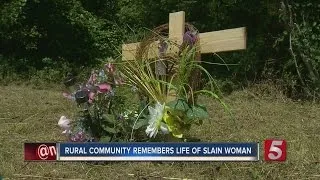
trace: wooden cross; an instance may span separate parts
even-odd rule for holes
[[[213,53],[240,50],[246,49],[246,30],[245,26],[240,28],[228,29],[224,30],[216,31],[201,33],[199,35],[200,46],[200,50],[201,54]],[[171,13],[169,15],[169,40],[174,42],[179,45],[182,44],[183,38],[185,31],[185,14],[184,10],[179,12]],[[135,60],[137,50],[139,46],[140,42],[137,43],[125,44],[122,45],[122,60],[126,61],[127,60]],[[159,41],[151,43],[149,49],[147,57],[150,59],[159,58],[159,48],[158,50]],[[176,46],[174,47],[169,47],[167,54],[168,53],[177,53],[180,48]]]
[[[240,50],[246,49],[246,30],[245,26],[240,28],[228,29],[224,30],[216,31],[201,33],[199,34],[200,44],[200,48],[201,54],[213,53],[229,51]],[[183,36],[185,32],[185,14],[184,10],[179,12],[171,13],[169,15],[169,39],[174,42],[178,44],[182,43]],[[122,60],[134,60],[135,58],[136,52],[139,46],[139,43],[122,44]],[[148,56],[150,59],[159,57],[158,50],[158,42],[154,42],[149,49]],[[178,51],[175,49],[170,49],[171,53]]]

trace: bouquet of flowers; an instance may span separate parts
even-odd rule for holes
[[[164,76],[157,75],[153,69],[154,62],[146,58],[138,59],[134,61],[129,60],[122,63],[119,68],[127,82],[135,86],[142,97],[141,99],[147,99],[145,106],[146,111],[141,111],[143,118],[138,118],[135,123],[141,126],[146,126],[145,132],[149,138],[155,138],[159,133],[172,135],[175,138],[185,138],[187,133],[193,124],[197,125],[201,125],[204,119],[209,117],[206,107],[198,103],[195,97],[199,94],[205,94],[218,100],[222,104],[224,108],[228,110],[228,108],[218,95],[216,87],[213,83],[214,81],[210,74],[194,59],[196,59],[197,47],[187,45],[187,48],[181,50],[180,55],[173,60],[169,60],[173,65],[171,66],[178,67],[168,80],[168,76],[164,75]],[[197,89],[193,89],[190,83],[190,77],[192,77],[195,69],[202,71],[207,75],[211,86],[211,90]],[[170,97],[170,93],[174,92],[176,94],[174,98]],[[157,61],[163,60],[162,58]]]
[[[67,136],[69,141],[75,142],[94,141],[98,141],[102,140],[106,141],[110,141],[114,138],[124,135],[124,130],[120,128],[127,128],[128,124],[123,121],[131,116],[136,118],[137,114],[132,111],[125,110],[124,107],[123,96],[116,96],[116,88],[124,84],[121,74],[115,70],[115,66],[111,63],[107,63],[102,70],[93,70],[87,82],[77,86],[75,92],[64,92],[63,96],[68,99],[77,103],[80,108],[79,114],[76,121],[72,121],[63,115],[57,124],[63,129],[63,133]],[[65,81],[67,86],[70,86],[74,78],[69,75]]]
[[[175,60],[170,61],[176,69],[175,73],[168,78],[164,71],[160,73],[156,73],[153,68],[154,62],[143,58],[132,61],[120,62],[116,71],[115,64],[107,63],[102,70],[92,71],[91,75],[87,82],[78,86],[76,91],[71,93],[63,93],[63,96],[77,103],[81,109],[77,121],[72,121],[64,116],[61,117],[58,124],[63,129],[63,133],[67,135],[69,141],[77,142],[90,141],[140,141],[145,138],[141,138],[137,135],[142,129],[147,140],[151,140],[156,137],[159,133],[168,134],[178,139],[185,138],[185,135],[193,124],[201,125],[204,119],[208,118],[208,113],[205,106],[198,104],[195,97],[199,94],[206,94],[216,99],[228,110],[227,106],[221,100],[217,94],[213,84],[214,81],[210,74],[195,60],[197,53],[196,39],[184,38],[187,48],[181,50]],[[193,89],[190,80],[196,69],[202,71],[206,74],[211,85],[211,90],[197,89]],[[139,95],[140,107],[131,106],[125,107],[127,101],[125,96],[117,94],[117,89],[123,85],[129,85],[134,92]],[[69,85],[75,80],[71,77],[67,77],[64,84]],[[176,95],[174,99],[168,97],[171,91],[174,91]]]

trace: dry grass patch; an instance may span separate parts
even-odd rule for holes
[[[201,127],[194,126],[192,133],[205,141],[239,141],[243,142],[250,141],[262,142],[265,138],[282,138],[288,140],[288,155],[286,163],[267,163],[262,161],[253,163],[191,162],[182,163],[166,162],[162,163],[142,162],[129,162],[107,163],[103,165],[94,165],[80,162],[32,163],[23,162],[23,142],[54,142],[65,141],[57,124],[60,115],[73,116],[74,105],[63,98],[60,91],[52,90],[35,90],[29,87],[13,86],[1,86],[0,91],[0,100],[1,104],[0,113],[0,175],[7,179],[132,179],[163,179],[174,178],[181,179],[185,178],[190,179],[320,179],[320,143],[320,105],[307,102],[294,102],[280,95],[264,94],[259,93],[257,88],[249,88],[242,91],[235,92],[224,99],[231,107],[234,117],[233,121],[214,100],[203,97],[199,101],[206,104],[211,116],[211,123],[207,122]]]

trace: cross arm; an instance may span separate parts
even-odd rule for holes
[[[140,42],[136,43],[124,44],[122,46],[122,60],[135,60],[136,54],[138,50],[140,43]],[[148,57],[149,59],[158,57],[159,56],[158,49],[158,45],[159,41],[156,41],[151,43],[148,49]]]
[[[132,43],[128,44],[123,44],[122,47],[122,60],[133,60],[135,59],[135,55],[140,43]]]
[[[246,49],[246,30],[245,26],[240,28],[229,29],[218,31],[208,32],[199,34],[200,41],[200,45],[201,53],[203,54],[229,51],[240,50]],[[122,56],[123,60],[133,60],[135,59],[135,55],[139,46],[139,43],[133,43],[129,44],[123,44],[122,49]],[[158,41],[151,43],[148,54],[148,58],[154,58],[158,57]]]
[[[221,52],[237,50],[241,50],[246,49],[246,30],[245,26],[240,28],[229,29],[218,31],[208,32],[199,34],[200,42],[200,46],[201,52],[202,54],[209,53]]]

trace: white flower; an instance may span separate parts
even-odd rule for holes
[[[166,124],[162,122],[161,123],[164,113],[164,103],[162,106],[158,101],[154,108],[150,106],[148,107],[150,115],[149,118],[149,125],[145,131],[147,135],[151,138],[151,137],[155,137],[157,134],[159,129],[163,132],[161,133],[167,134],[168,132],[168,128]]]
[[[58,124],[64,131],[63,130],[62,134],[67,134],[71,133],[70,120],[65,117],[66,116],[61,116],[61,118],[59,120]]]

